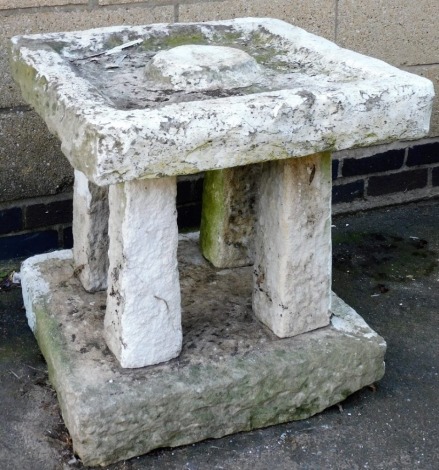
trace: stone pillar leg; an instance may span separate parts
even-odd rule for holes
[[[104,332],[107,344],[122,366],[128,368],[142,367],[166,361],[177,356],[181,349],[182,337],[179,276],[177,266],[177,255],[178,235],[176,211],[176,177],[158,179],[133,181],[111,186],[109,192],[110,211],[109,226],[110,245],[109,254],[110,265],[108,275],[107,306],[104,324]]]
[[[108,188],[98,186],[89,181],[83,173],[75,170],[73,217],[73,236],[74,240],[73,253],[76,272],[83,286],[87,291],[92,292],[106,289],[107,285],[108,259]]]
[[[225,268],[249,265],[253,263],[254,253],[255,201],[258,182],[261,171],[261,164],[256,164],[227,169],[209,171],[205,173],[200,234],[200,242],[203,255],[216,267]]]
[[[290,337],[328,325],[330,318],[331,284],[331,167],[330,154],[324,153],[300,158],[265,163],[262,172],[256,229],[254,275],[253,306],[254,314],[279,337]]]

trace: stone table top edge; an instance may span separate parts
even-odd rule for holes
[[[285,106],[293,110],[318,106],[323,109],[326,104],[338,100],[342,107],[353,103],[368,106],[368,99],[372,100],[382,119],[395,120],[395,126],[369,126],[370,119],[361,116],[362,110],[350,110],[357,114],[359,123],[352,119],[350,133],[357,134],[354,139],[336,135],[329,111],[320,109],[326,129],[318,144],[290,141],[286,152],[271,152],[259,142],[249,142],[233,149],[245,153],[246,147],[262,146],[258,153],[247,154],[241,165],[274,159],[303,156],[324,151],[342,150],[353,147],[374,145],[395,140],[414,140],[427,135],[434,91],[432,83],[428,80],[398,69],[383,62],[339,47],[335,44],[279,20],[246,18],[242,20],[244,25],[270,26],[274,35],[279,32],[288,39],[288,34],[296,34],[318,51],[325,53],[325,60],[343,64],[350,69],[370,73],[370,77],[348,82],[334,82],[330,88],[302,87],[211,100],[174,103],[153,109],[118,109],[89,82],[76,74],[64,57],[40,41],[62,35],[86,34],[76,32],[16,37],[12,38],[11,68],[24,64],[35,72],[36,78],[31,84],[20,83],[25,97],[62,141],[64,152],[74,167],[86,174],[89,179],[102,186],[139,178],[153,178],[195,173],[202,171],[237,166],[234,162],[220,161],[208,155],[209,135],[213,134],[219,145],[231,130],[226,128],[222,133],[206,117],[213,112],[217,113],[222,104],[226,104],[228,114],[231,108],[240,114],[243,124],[251,115],[250,109],[256,101],[271,100],[268,112],[277,113]],[[204,119],[203,126],[198,125],[195,135],[184,146],[182,141],[173,141],[168,128],[170,114],[176,133],[192,119]],[[399,100],[414,105],[409,118],[411,125],[399,118],[396,104]],[[137,164],[132,158],[136,132],[145,135],[140,147],[146,152],[144,157],[137,156]],[[80,128],[83,132],[72,135],[63,127],[66,114],[76,128]],[[143,27],[122,27],[99,28],[91,32],[136,30],[141,31]],[[376,97],[391,93],[392,107],[381,105]],[[255,128],[259,132],[273,132],[261,118]],[[237,25],[240,20],[206,23],[202,25]],[[36,51],[21,43],[30,40],[38,45]],[[157,142],[149,148],[144,145],[144,140]],[[172,163],[161,161],[163,154],[172,159]],[[151,25],[158,28],[173,27],[171,25]],[[288,137],[281,135],[280,139],[283,145]],[[129,138],[121,137],[121,133],[130,134]],[[179,165],[178,158],[187,160]],[[291,116],[289,125],[294,124]]]

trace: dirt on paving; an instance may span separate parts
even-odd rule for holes
[[[276,426],[173,449],[161,449],[140,457],[106,467],[112,470],[133,469],[281,469],[414,469],[431,470],[439,468],[439,392],[439,199],[429,201],[335,217],[333,221],[333,290],[358,312],[387,341],[386,374],[379,383],[355,393],[342,403],[306,420]],[[19,259],[0,264],[0,469],[80,469],[84,467],[73,454],[68,433],[62,422],[55,394],[48,381],[46,365],[26,321],[19,287],[4,282],[8,274],[19,267]]]

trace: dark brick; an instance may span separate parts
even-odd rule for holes
[[[199,202],[177,207],[177,221],[179,229],[180,230],[196,228],[199,228],[201,221],[201,202]]]
[[[38,232],[10,236],[0,237],[0,259],[10,259],[20,257],[25,257],[30,256],[48,251],[53,250],[58,248],[58,233],[54,230],[48,230],[50,231]]]
[[[340,185],[333,186],[332,193],[332,202],[335,204],[345,202],[350,202],[356,199],[363,197],[364,191],[364,180],[359,180],[354,182]]]
[[[337,178],[338,176],[339,160],[332,160],[332,180],[338,179]]]
[[[69,249],[73,247],[73,239],[72,228],[71,226],[63,229],[63,248],[65,249]]]
[[[22,228],[22,213],[21,209],[17,207],[17,208],[6,209],[0,211],[0,234],[5,234],[21,230]]]
[[[199,178],[199,179],[179,181],[177,185],[177,205],[181,205],[194,202],[200,202],[202,197],[203,185],[203,178]]]
[[[426,164],[439,163],[439,142],[429,144],[419,145],[409,148],[407,162],[407,166],[426,165]]]
[[[343,176],[353,176],[364,175],[398,169],[403,166],[405,149],[401,149],[399,150],[391,150],[384,153],[377,154],[372,156],[358,159],[352,158],[347,158],[343,160],[342,172]]]
[[[432,185],[435,186],[439,186],[439,167],[434,167],[432,171]]]
[[[73,204],[72,200],[63,200],[45,204],[38,204],[26,207],[26,228],[30,228],[45,227],[57,224],[68,223],[72,223],[73,213]]]
[[[406,171],[394,174],[370,177],[368,187],[368,195],[373,196],[378,196],[391,193],[404,192],[425,187],[428,180],[428,169],[420,169],[416,170]]]

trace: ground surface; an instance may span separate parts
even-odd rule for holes
[[[439,431],[439,314],[439,200],[427,202],[339,217],[334,220],[334,291],[359,312],[374,329],[385,338],[388,344],[386,376],[375,388],[366,388],[350,397],[340,407],[333,407],[310,419],[179,448],[155,451],[145,456],[110,466],[110,470],[135,469],[305,469],[439,469],[439,449],[436,442]],[[0,468],[41,470],[83,468],[82,464],[73,458],[68,435],[60,418],[55,395],[47,381],[45,364],[26,322],[19,288],[9,288],[2,282],[0,295]],[[1,266],[0,274],[13,269],[18,263],[12,261]]]

